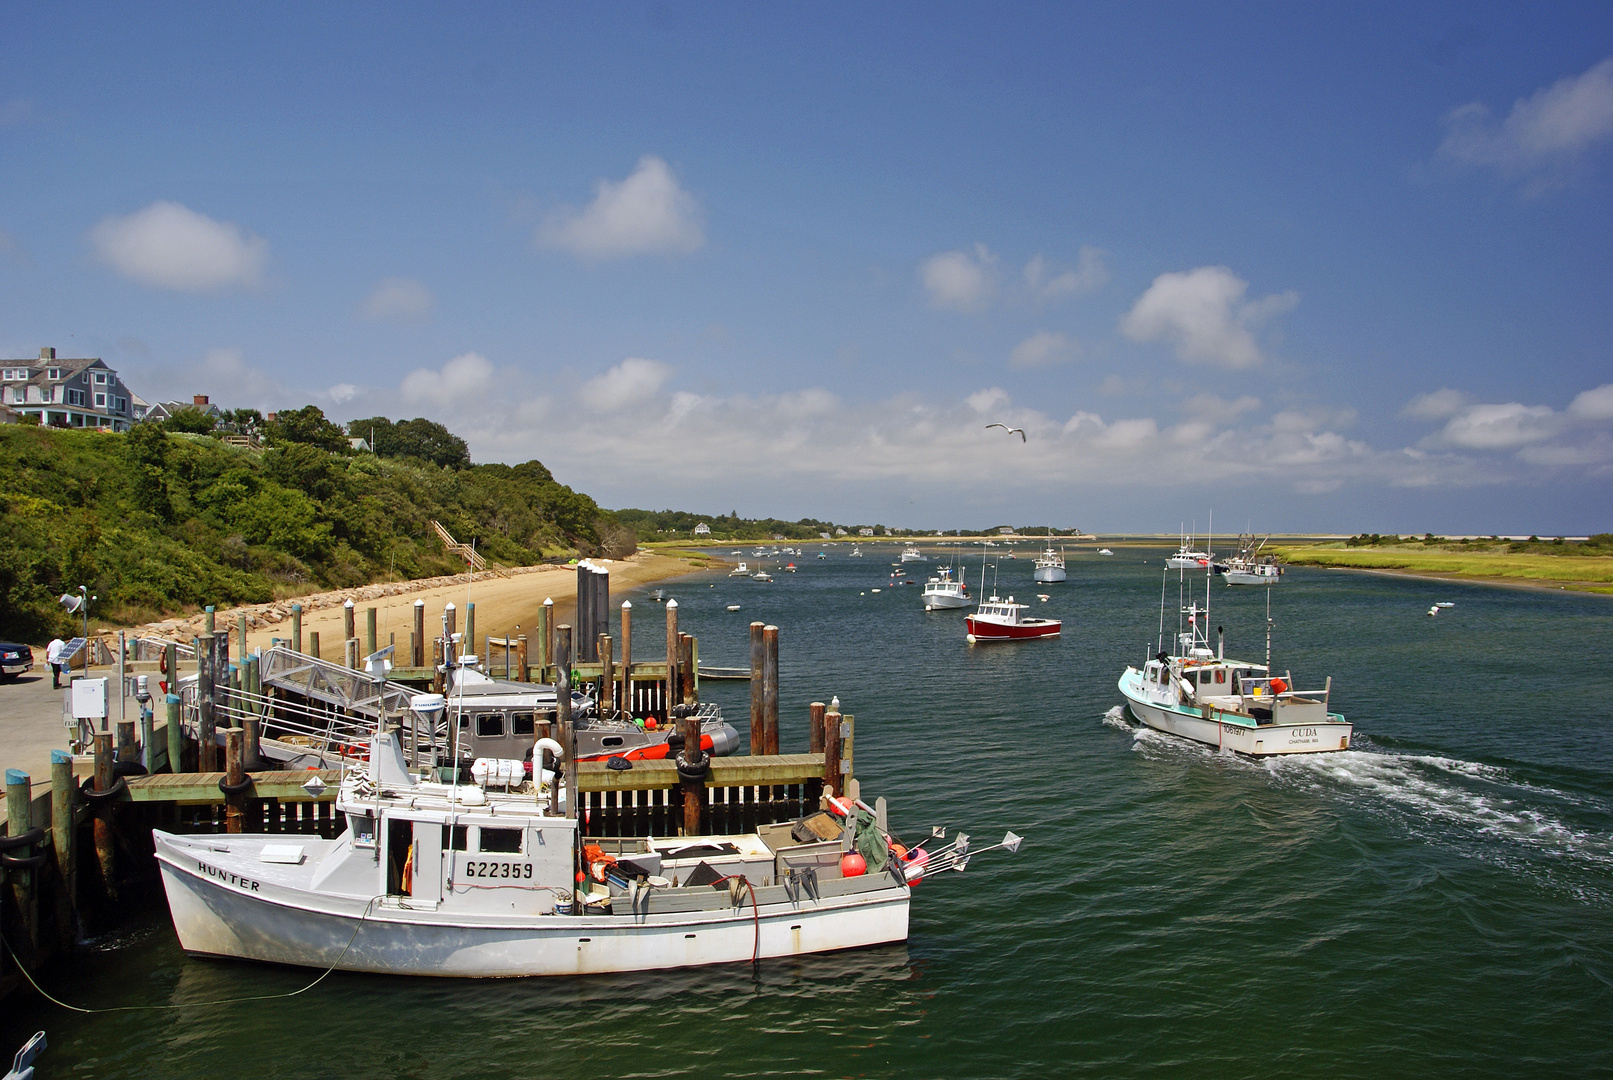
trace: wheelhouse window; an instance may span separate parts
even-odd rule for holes
[[[448,851],[468,851],[468,827],[461,825],[449,826],[445,824],[442,828],[442,849]]]
[[[481,737],[502,737],[505,733],[505,724],[503,715],[498,713],[477,714],[476,721],[476,736]]]
[[[525,735],[529,736],[535,734],[535,717],[533,713],[510,713],[510,734],[517,736]]]
[[[376,842],[376,822],[374,816],[368,813],[360,814],[353,814],[349,813],[349,823],[353,836],[353,842],[355,846],[374,847]]]
[[[521,849],[523,830],[518,828],[503,828],[481,827],[479,831],[478,850],[483,853],[500,853],[519,854]]]

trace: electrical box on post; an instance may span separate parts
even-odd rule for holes
[[[81,678],[74,681],[71,685],[73,716],[77,719],[103,719],[107,716],[108,680],[105,676],[98,678]]]

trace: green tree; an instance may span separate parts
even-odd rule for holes
[[[174,412],[162,425],[167,431],[202,434],[211,434],[217,426],[217,418],[195,406],[187,406]]]
[[[349,450],[348,437],[342,428],[327,419],[320,408],[310,405],[298,409],[279,411],[272,422],[265,423],[265,431],[272,445],[283,446],[295,443],[309,445],[331,452],[344,453]]]

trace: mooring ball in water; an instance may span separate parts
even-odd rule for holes
[[[845,878],[861,876],[866,873],[866,862],[860,854],[854,852],[843,855],[841,861],[841,875]]]

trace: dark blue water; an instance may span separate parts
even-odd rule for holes
[[[1001,564],[1000,588],[1065,621],[1059,640],[969,648],[960,611],[923,613],[917,586],[888,588],[894,546],[859,560],[805,558],[771,585],[713,575],[671,586],[706,663],[744,665],[752,618],[780,625],[783,749],[805,749],[806,703],[836,695],[857,719],[856,767],[866,797],[887,796],[898,831],[948,824],[988,843],[1010,828],[1029,837],[1018,856],[992,854],[918,889],[906,946],[737,968],[567,980],[446,982],[335,975],[299,998],[216,1007],[195,1002],[296,989],[307,972],[183,958],[161,911],[94,947],[51,987],[79,1004],[181,1003],[179,1011],[77,1017],[21,996],[0,1020],[6,1046],[45,1026],[52,1042],[40,1076],[154,1077],[735,1076],[1049,1077],[1054,1076],[1575,1076],[1613,1073],[1613,599],[1296,568],[1273,593],[1274,662],[1308,688],[1333,675],[1332,705],[1357,725],[1351,752],[1257,763],[1139,729],[1117,710],[1119,672],[1142,658],[1158,631],[1162,551],[1072,556],[1068,583],[1035,587],[1028,559]],[[1265,591],[1214,587],[1212,623],[1226,626],[1228,654],[1264,657]],[[662,609],[635,598],[635,653],[656,656]],[[748,685],[708,683],[702,689],[746,729]],[[1423,613],[1439,599],[1457,604],[1432,620]]]

